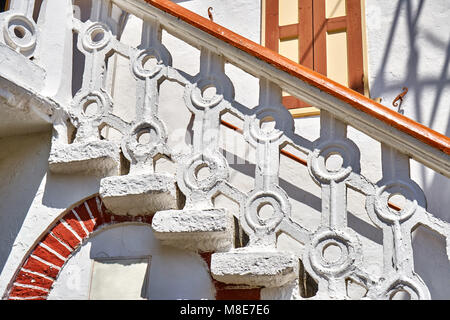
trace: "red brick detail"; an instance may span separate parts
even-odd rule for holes
[[[95,197],[86,201],[86,203],[89,207],[94,218],[95,218],[96,223],[96,227],[104,224],[104,221],[102,212],[99,211],[97,203],[96,197]]]
[[[77,234],[82,238],[86,237],[87,235],[82,226],[80,221],[77,218],[73,212],[69,212],[64,218],[64,219]]]
[[[260,294],[261,288],[253,288],[243,289],[242,286],[232,285],[223,283],[216,280],[211,277],[211,278],[216,289],[216,300],[261,300]],[[210,271],[211,261],[212,252],[201,252],[200,255],[206,263]]]
[[[85,206],[84,201],[83,203],[76,207],[74,210],[78,215],[85,226],[89,233],[93,232],[95,227],[95,224],[89,214]]]
[[[50,289],[54,281],[35,274],[30,273],[23,270],[21,270],[16,277],[16,278],[15,282],[18,283],[31,285],[40,287],[48,289]]]
[[[121,215],[112,215],[112,222],[115,223],[121,223],[128,222],[137,221],[137,217]]]
[[[68,245],[73,249],[77,248],[80,243],[80,239],[79,241],[72,232],[65,227],[62,223],[58,223],[52,230],[52,233],[60,240]]]
[[[45,275],[51,278],[56,279],[57,276],[59,272],[60,271],[56,268],[55,268],[43,263],[32,257],[29,257],[27,261],[24,265],[23,268],[32,271]]]
[[[30,285],[50,290],[53,284],[53,281],[44,277],[28,272],[22,269],[29,270],[43,275],[52,279],[56,279],[60,269],[48,265],[32,257],[33,255],[57,266],[62,267],[65,261],[38,244],[43,243],[65,258],[69,258],[71,251],[59,242],[65,243],[73,249],[79,246],[81,242],[74,234],[60,222],[65,220],[70,226],[83,240],[89,237],[82,228],[80,223],[72,211],[68,210],[66,214],[55,225],[48,233],[43,236],[41,241],[37,244],[24,264],[20,269],[12,283]],[[138,222],[151,225],[152,221],[153,215],[137,216],[129,216],[117,215],[110,213],[102,203],[101,208],[103,210],[98,210],[96,196],[95,196],[78,205],[74,210],[83,222],[90,233],[104,225],[128,222]],[[212,279],[214,285],[216,289],[216,300],[260,300],[260,288],[252,288],[246,289],[239,286],[225,284]],[[29,288],[13,285],[9,295],[10,299],[19,298],[27,298],[27,300],[45,300],[49,292],[35,288]],[[199,253],[210,269],[211,258],[212,252]],[[84,204],[87,203],[96,223],[93,222]]]
[[[103,202],[100,201],[101,205],[101,211],[103,222],[103,224],[107,224],[105,225],[112,223],[112,214],[109,213],[109,212],[104,205]],[[101,225],[99,225],[95,227],[97,228]]]
[[[260,288],[247,289],[217,289],[217,286],[216,289],[216,300],[259,300],[261,299],[260,294]]]
[[[95,227],[95,229],[97,229],[103,225],[107,225],[112,223],[112,215],[103,213],[102,222],[103,222],[102,225],[98,224]]]
[[[41,246],[37,246],[33,251],[33,255],[38,257],[59,267],[60,267],[64,264],[65,260],[63,260],[56,256],[56,255],[45,248]]]
[[[49,233],[47,234],[46,234],[42,241],[42,243],[46,245],[52,249],[57,252],[62,256],[66,258],[70,255],[72,251],[70,251],[63,245],[54,237]]]
[[[151,224],[153,216],[132,216],[114,215],[107,210],[101,201],[101,210],[98,209],[97,200],[97,195],[74,207],[74,210],[81,219],[80,222],[70,208],[65,215],[55,222],[54,227],[47,233],[43,236],[41,241],[36,244],[26,262],[19,269],[19,271],[12,283],[15,283],[45,288],[50,290],[53,283],[50,279],[24,271],[21,268],[38,273],[53,279],[57,278],[60,269],[48,265],[32,257],[32,255],[57,266],[62,268],[65,262],[56,255],[39,244],[44,244],[65,258],[69,258],[72,252],[65,246],[62,243],[73,249],[77,248],[82,242],[60,221],[65,221],[76,234],[83,240],[87,239],[89,236],[82,227],[81,220],[89,233],[105,225],[127,222],[138,222],[147,224]],[[9,295],[11,297],[29,298],[43,300],[47,298],[48,292],[36,289],[17,286],[13,285]],[[94,219],[95,223],[84,205],[88,205]]]
[[[48,292],[41,290],[33,288],[29,288],[17,286],[13,286],[13,287],[11,291],[10,296],[15,297],[34,297],[47,296]]]
[[[153,217],[153,215],[145,215],[147,216],[142,216],[140,220],[140,222],[151,225]]]
[[[209,269],[210,269],[211,265],[211,260],[212,252],[203,252],[199,253],[199,254],[206,263]]]

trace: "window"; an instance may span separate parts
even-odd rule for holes
[[[9,6],[9,0],[0,0],[0,12],[3,12],[7,10]]]
[[[151,257],[147,256],[144,257],[119,257],[97,258],[93,260],[89,299],[94,300],[128,300],[147,299],[148,281]]]
[[[4,12],[4,11],[8,10],[9,6],[9,0],[0,0],[0,12]]]
[[[350,88],[364,94],[364,72],[362,22],[362,9],[361,0],[265,0],[264,12],[263,15],[265,20],[263,33],[264,37],[263,41],[265,46],[273,50]],[[305,103],[284,93],[283,98],[283,104],[289,109],[312,108]],[[299,116],[315,114],[309,112],[299,112]]]

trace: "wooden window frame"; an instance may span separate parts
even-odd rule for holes
[[[346,0],[346,15],[338,17],[326,18],[326,0],[298,0],[298,23],[289,25],[279,26],[279,0],[265,0],[265,46],[277,52],[279,51],[279,41],[294,38],[300,38],[299,43],[299,61],[294,61],[327,76],[327,55],[326,37],[327,33],[337,32],[346,30],[347,38],[348,87],[360,93],[364,94],[364,70],[363,49],[362,18],[361,14],[362,6],[361,0]],[[307,108],[311,106],[294,97],[286,95],[283,99],[283,103],[288,109]]]
[[[10,0],[0,0],[0,12],[4,12],[8,10],[9,6],[9,4]]]

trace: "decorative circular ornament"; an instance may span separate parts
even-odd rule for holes
[[[283,123],[281,118],[280,120],[275,110],[271,109],[264,109],[257,113],[254,118],[249,118],[248,129],[251,138],[255,143],[264,142],[268,142],[273,143],[280,139],[283,135],[283,130],[280,130],[277,128],[278,124]],[[270,121],[272,125],[267,129],[263,128],[264,124]]]
[[[290,215],[290,207],[287,198],[277,192],[273,191],[256,190],[250,194],[243,209],[245,220],[249,227],[254,231],[266,230],[266,233],[273,232],[286,216]],[[260,210],[265,206],[271,207],[271,216],[267,217],[261,217]]]
[[[334,141],[326,141],[318,144],[312,153],[309,154],[308,168],[312,177],[320,183],[324,183],[328,184],[332,181],[336,182],[340,182],[346,179],[352,171],[354,171],[359,164],[356,160],[359,153],[357,147],[349,140],[336,140]],[[328,158],[336,154],[342,158],[342,163],[339,169],[328,169],[326,163]]]
[[[82,123],[88,122],[92,124],[92,126],[98,126],[105,116],[107,115],[111,108],[111,103],[108,95],[103,93],[99,91],[93,91],[84,95],[81,93],[75,97],[72,103],[72,109],[70,112],[71,116],[74,118],[76,127]]]
[[[87,28],[82,38],[82,42],[83,48],[90,52],[97,50],[101,50],[105,48],[109,43],[112,37],[111,32],[109,28],[106,24],[99,22],[95,22]]]
[[[377,218],[383,223],[392,224],[396,222],[402,223],[409,219],[418,210],[419,206],[426,207],[426,199],[420,187],[411,180],[407,182],[399,180],[397,181],[391,181],[386,183],[380,187],[377,188],[374,194],[367,197],[366,207],[369,215],[375,213]],[[400,211],[395,210],[389,207],[389,201],[390,197],[397,194],[403,196],[405,200],[405,204]],[[383,184],[382,180],[379,184]]]
[[[431,297],[428,289],[421,279],[417,275],[416,278],[408,277],[400,276],[402,277],[390,281],[386,281],[382,286],[381,291],[383,296],[390,300],[394,299],[395,295],[401,292],[408,294],[411,300],[429,300]]]
[[[37,36],[37,28],[35,22],[31,20],[27,17],[22,15],[14,14],[6,18],[4,25],[4,32],[3,32],[5,40],[8,45],[15,50],[19,50],[22,54],[26,55],[30,55],[36,44]]]
[[[161,146],[167,139],[166,131],[163,123],[154,118],[152,121],[139,123],[133,128],[130,135],[125,138],[123,147],[124,153],[128,160],[135,162],[146,161],[160,152]],[[149,138],[145,141],[143,141],[144,134]]]
[[[139,51],[134,59],[132,66],[133,73],[139,78],[143,79],[148,78],[152,78],[159,74],[163,67],[164,62],[160,54],[156,49],[150,48],[150,49]],[[152,65],[147,68],[146,63],[152,59],[156,59],[156,64]]]
[[[186,187],[191,190],[202,190],[206,192],[212,189],[218,182],[228,179],[228,166],[224,157],[219,154],[212,155],[200,154],[196,154],[186,160],[184,165],[182,165],[180,169],[183,175],[183,181]],[[198,175],[199,169],[207,168],[209,171],[209,175],[205,178],[201,179]]]
[[[358,239],[350,229],[342,230],[322,229],[314,234],[310,243],[308,252],[310,264],[319,276],[325,276],[325,278],[334,277],[340,277],[349,273],[356,262],[360,259],[361,253],[360,244]],[[331,260],[325,257],[325,252],[331,245],[340,249],[339,258]]]
[[[212,109],[221,103],[224,97],[223,94],[223,90],[222,86],[217,83],[214,78],[205,78],[200,80],[196,84],[186,86],[189,98],[185,100],[187,100],[187,106],[189,107],[192,105],[195,109],[202,110]],[[216,87],[216,93],[212,97],[208,98],[204,96],[205,90],[212,87]]]

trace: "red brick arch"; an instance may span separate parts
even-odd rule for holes
[[[108,211],[103,204],[99,196],[95,195],[69,209],[50,226],[49,230],[44,233],[25,259],[23,264],[19,267],[8,293],[7,298],[11,300],[19,299],[34,300],[46,300],[53,284],[57,278],[61,270],[77,248],[96,231],[103,227],[114,224],[128,222],[138,222],[151,225],[153,215],[141,216],[131,216],[117,215]]]
[[[97,194],[68,209],[61,215],[39,239],[16,272],[7,294],[6,298],[12,300],[46,300],[59,274],[74,252],[95,232],[104,227],[115,224],[129,222],[143,223],[151,225],[153,215],[132,216],[128,215],[117,215],[107,210]],[[244,289],[233,286],[226,286],[222,283],[213,280],[216,290],[216,299],[260,299],[260,289]],[[211,253],[202,253],[201,256],[209,266]]]

